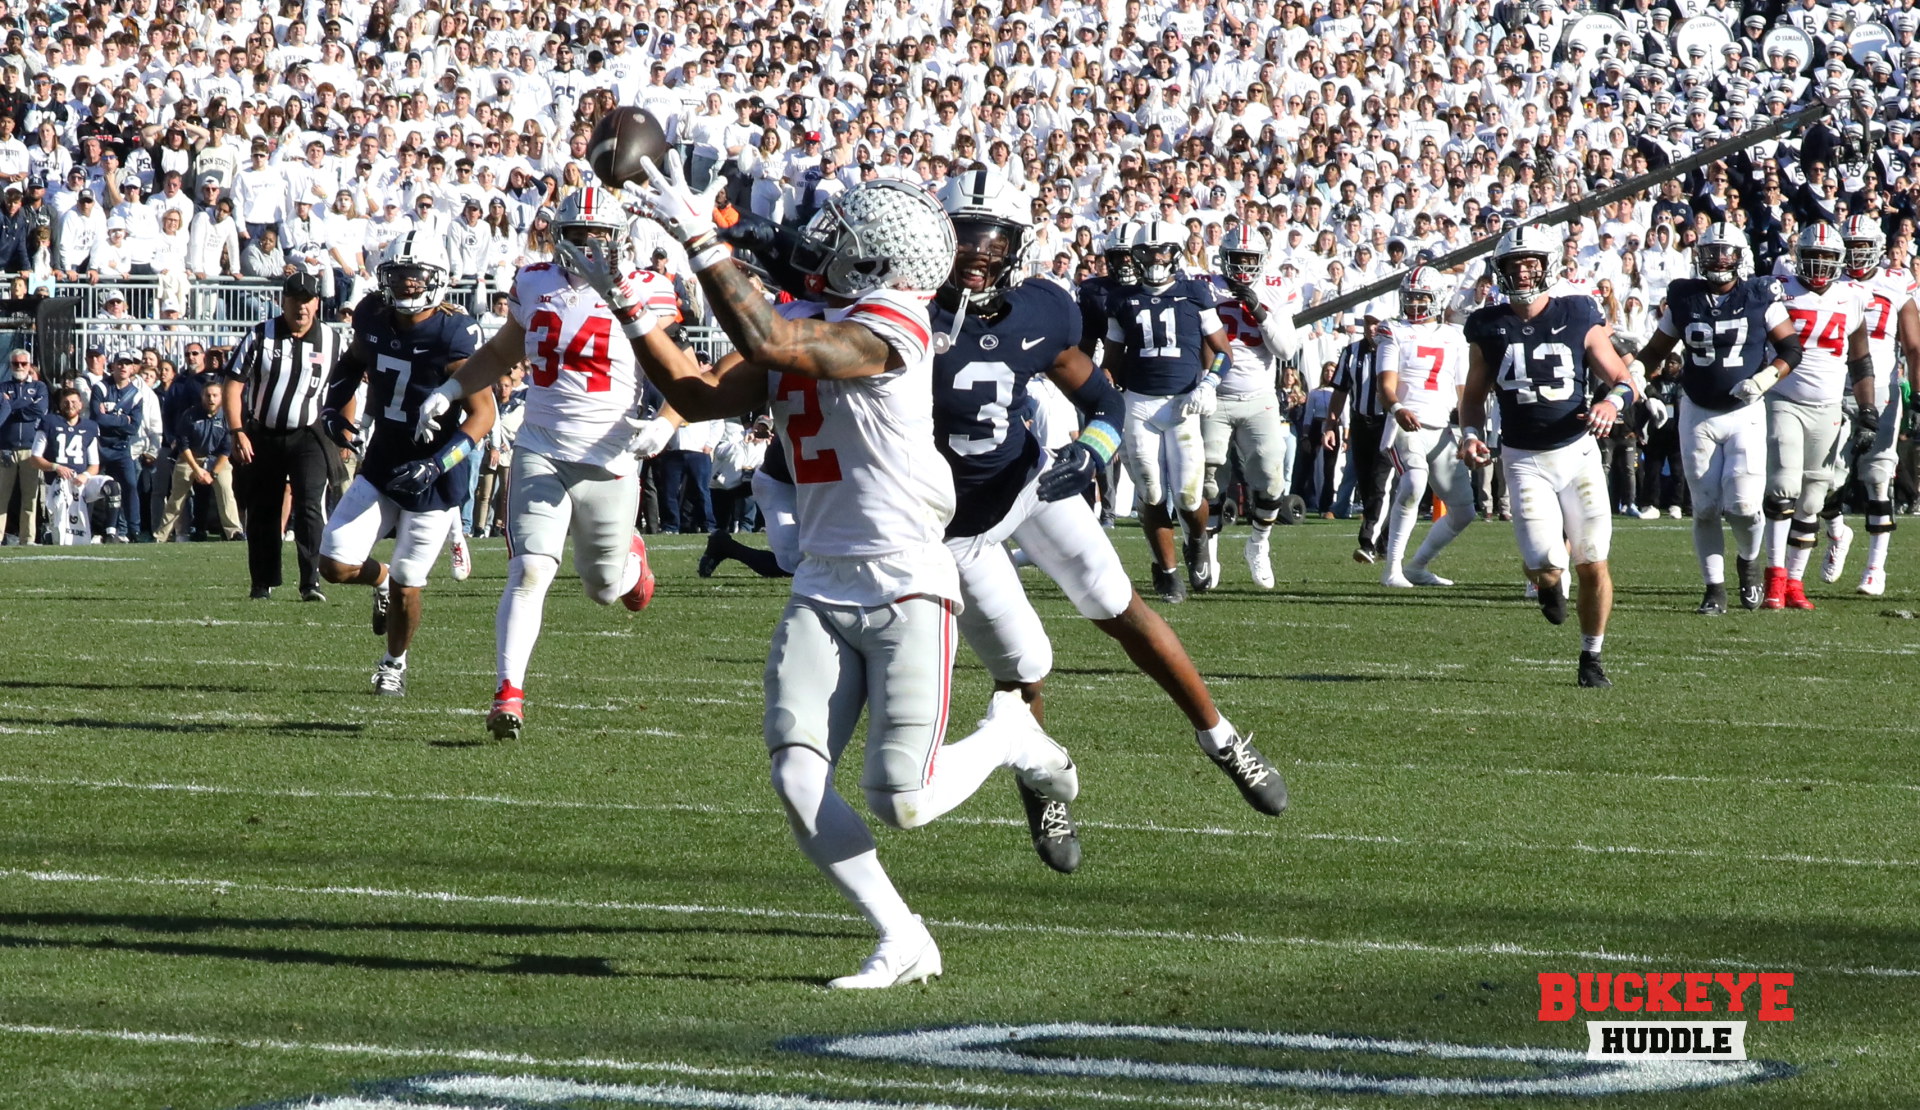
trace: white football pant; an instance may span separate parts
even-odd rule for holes
[[[1721,524],[1722,516],[1734,528],[1737,557],[1750,560],[1758,557],[1764,536],[1762,528],[1762,500],[1766,487],[1766,415],[1764,405],[1751,403],[1731,410],[1717,411],[1699,406],[1682,393],[1679,403],[1679,430],[1682,464],[1692,503],[1694,544],[1705,582],[1724,582],[1725,542]]]
[[[354,478],[326,522],[319,550],[321,557],[355,568],[366,562],[377,541],[390,532],[395,536],[395,545],[388,565],[391,584],[404,588],[421,588],[459,516],[458,507],[414,513],[403,509],[364,477]]]
[[[1504,443],[1501,456],[1515,518],[1515,535],[1527,570],[1567,567],[1569,545],[1574,566],[1605,562],[1609,556],[1612,525],[1609,492],[1596,441],[1584,434],[1574,443],[1548,450],[1527,450]]]
[[[1387,524],[1386,561],[1390,567],[1401,565],[1430,483],[1447,508],[1445,514],[1433,523],[1412,564],[1423,568],[1475,520],[1471,478],[1458,456],[1458,441],[1451,428],[1424,428],[1407,432],[1389,417],[1384,430],[1382,446],[1394,468],[1396,476]]]
[[[1197,512],[1202,504],[1205,463],[1204,440],[1198,416],[1180,416],[1185,396],[1157,397],[1127,391],[1122,451],[1128,471],[1138,489],[1137,496],[1145,504],[1188,513]]]

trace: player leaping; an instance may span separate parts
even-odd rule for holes
[[[319,551],[319,571],[329,582],[366,585],[374,588],[373,632],[386,638],[387,650],[371,677],[375,694],[404,697],[408,651],[422,615],[421,590],[444,542],[459,524],[459,508],[470,495],[471,456],[496,419],[492,393],[484,390],[466,402],[464,420],[420,442],[414,435],[416,420],[427,398],[471,358],[480,340],[476,320],[443,299],[452,273],[442,239],[416,230],[402,235],[378,270],[379,289],[355,306],[353,341],[332,369],[321,426],[343,448],[355,440],[354,396],[364,379],[372,418],[371,439],[359,471],[327,521]],[[370,557],[373,545],[391,530],[396,540],[388,564]]]
[[[1378,333],[1379,394],[1391,399],[1382,447],[1394,465],[1397,478],[1388,515],[1383,585],[1390,587],[1445,586],[1453,583],[1428,569],[1431,561],[1475,520],[1472,483],[1459,459],[1458,443],[1447,421],[1459,404],[1467,367],[1467,345],[1461,328],[1445,322],[1442,315],[1451,286],[1441,272],[1422,263],[1404,276],[1400,291],[1401,319],[1383,324]],[[1401,566],[1429,484],[1440,494],[1446,510],[1432,525],[1410,564]]]
[[[669,411],[648,420],[640,416],[644,388],[629,345],[617,338],[615,314],[581,275],[582,254],[629,237],[629,220],[614,193],[591,185],[567,196],[555,216],[555,262],[521,266],[510,290],[508,319],[457,375],[423,404],[420,425],[425,429],[459,397],[480,395],[521,359],[531,364],[523,424],[516,440],[508,481],[508,578],[496,617],[498,686],[487,724],[496,739],[517,739],[525,723],[525,675],[542,623],[544,600],[571,534],[574,565],[589,598],[603,606],[618,600],[632,612],[646,608],[655,587],[643,540],[635,531],[640,495],[637,459],[660,451],[677,422]],[[635,303],[652,317],[672,317],[678,308],[669,280],[648,270],[636,278]]]
[[[1627,371],[1613,348],[1609,331],[1591,297],[1549,297],[1548,267],[1559,241],[1537,225],[1523,225],[1504,234],[1493,260],[1495,280],[1510,303],[1479,309],[1469,316],[1464,331],[1470,347],[1467,378],[1461,403],[1462,457],[1472,465],[1487,466],[1492,456],[1482,436],[1488,391],[1497,389],[1502,433],[1502,460],[1516,513],[1515,533],[1529,580],[1536,586],[1543,615],[1555,626],[1566,620],[1566,598],[1560,584],[1570,556],[1580,585],[1578,604],[1582,637],[1577,683],[1586,687],[1610,687],[1600,656],[1613,597],[1608,561],[1611,530],[1610,496],[1595,437],[1608,434],[1635,391]],[[1590,384],[1596,377],[1613,385],[1606,398],[1588,408]]]
[[[1268,814],[1283,812],[1288,797],[1280,774],[1217,709],[1205,684],[1172,628],[1134,590],[1122,563],[1083,493],[1115,454],[1126,402],[1079,346],[1079,318],[1068,295],[1049,281],[1011,283],[1031,233],[1024,198],[1003,177],[974,169],[955,177],[940,191],[941,204],[954,222],[957,255],[932,309],[932,325],[946,347],[934,360],[934,429],[939,448],[952,468],[957,508],[945,536],[958,564],[963,601],[959,629],[1001,691],[1019,691],[1037,719],[1043,717],[1042,684],[1052,665],[1051,645],[1004,545],[1009,538],[1066,593],[1079,612],[1120,643],[1131,660],[1165,689],[1193,725],[1199,746],[1230,776],[1250,804]],[[1045,375],[1090,418],[1049,469],[1046,452],[1026,422],[1008,416],[1025,408],[1030,384]],[[1079,861],[1079,846],[1065,804],[1044,799],[1022,785],[1021,794],[1037,852],[1056,870],[1071,871]]]

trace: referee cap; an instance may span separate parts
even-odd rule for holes
[[[304,271],[296,271],[285,278],[283,284],[283,291],[285,295],[301,298],[314,298],[321,295],[321,284],[318,275]]]

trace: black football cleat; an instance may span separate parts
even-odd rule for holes
[[[1740,603],[1745,610],[1756,610],[1760,608],[1765,598],[1765,585],[1762,568],[1756,560],[1737,558]]]
[[[1158,596],[1162,601],[1175,604],[1183,602],[1187,599],[1188,593],[1187,587],[1178,570],[1171,568],[1161,568],[1156,565],[1153,569],[1153,578],[1154,588]]]
[[[1209,549],[1206,536],[1202,535],[1185,541],[1184,553],[1189,579],[1191,591],[1195,593],[1204,592],[1212,588],[1212,573],[1209,560]]]
[[[1279,816],[1288,806],[1288,792],[1282,777],[1273,765],[1250,741],[1250,736],[1236,735],[1224,749],[1209,756],[1233,781],[1249,805],[1267,815]]]
[[[697,563],[697,575],[701,578],[711,578],[726,557],[716,549],[723,534],[718,532],[709,534],[705,548]]]
[[[1061,873],[1072,873],[1081,863],[1082,851],[1076,828],[1066,803],[1045,798],[1016,779],[1016,784],[1025,813],[1034,848],[1040,859],[1050,868]]]
[[[1711,583],[1706,586],[1704,597],[1695,612],[1701,615],[1725,615],[1728,611],[1725,587],[1723,583]]]
[[[1564,578],[1550,588],[1545,586],[1537,586],[1537,598],[1542,614],[1549,623],[1556,626],[1564,624],[1567,616],[1567,599],[1563,588]]]
[[[1588,688],[1610,688],[1612,684],[1607,676],[1598,653],[1582,651],[1578,667],[1578,686]]]

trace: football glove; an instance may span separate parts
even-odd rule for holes
[[[1257,294],[1253,287],[1243,282],[1227,279],[1227,287],[1232,296],[1250,309],[1257,310],[1262,307]]]
[[[412,461],[401,466],[386,485],[386,492],[397,497],[413,498],[425,494],[446,470],[436,457]]]
[[[1182,406],[1182,415],[1206,417],[1214,413],[1217,407],[1217,393],[1214,379],[1209,375],[1202,378],[1199,383],[1188,395]]]
[[[1037,492],[1042,501],[1053,502],[1067,499],[1082,494],[1101,472],[1103,465],[1097,451],[1085,444],[1077,441],[1065,445],[1056,456],[1054,462],[1038,477]]]
[[[666,417],[657,417],[646,422],[633,436],[628,447],[629,452],[642,459],[650,459],[664,450],[679,427]]]
[[[706,190],[696,192],[688,185],[679,152],[671,149],[666,156],[666,168],[664,172],[649,160],[642,163],[648,180],[645,184],[632,186],[647,214],[683,244],[715,232],[714,207],[715,197],[725,181],[717,175]]]
[[[320,424],[324,434],[340,448],[353,448],[356,438],[356,426],[337,410],[328,408],[320,413]]]
[[[1872,406],[1861,406],[1855,415],[1852,442],[1853,454],[1858,458],[1871,453],[1879,432],[1880,414],[1877,408]]]
[[[1672,408],[1659,398],[1649,397],[1643,401],[1643,406],[1649,418],[1650,425],[1654,428],[1663,428],[1672,418]]]
[[[429,442],[440,432],[439,418],[451,409],[454,402],[465,395],[457,380],[449,379],[425,398],[422,402],[416,421],[414,437],[417,442]]]

